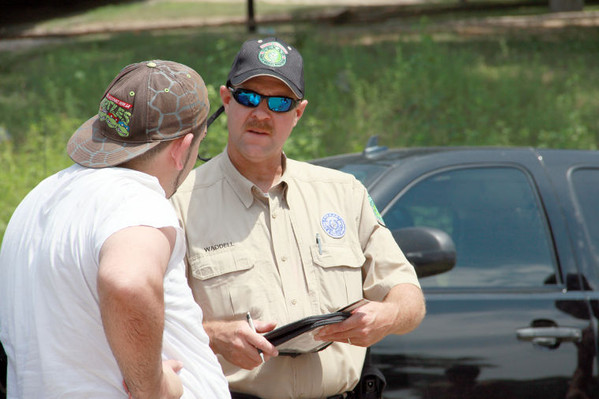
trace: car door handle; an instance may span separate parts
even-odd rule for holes
[[[529,327],[525,328],[517,329],[517,336],[518,340],[530,342],[542,346],[554,348],[563,342],[572,342],[577,343],[582,341],[582,332],[580,329],[571,327]]]

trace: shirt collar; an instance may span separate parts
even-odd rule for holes
[[[246,208],[250,207],[255,199],[253,191],[254,189],[260,196],[261,191],[257,186],[241,174],[232,163],[225,148],[222,154],[221,163],[224,175],[234,191]],[[288,181],[288,163],[285,154],[282,154],[283,174],[280,180],[271,190],[276,189],[283,190],[283,197],[286,201],[287,192],[289,186]]]
[[[254,199],[252,193],[252,188],[254,184],[242,175],[234,166],[229,158],[226,147],[222,154],[221,159],[222,170],[225,177],[238,197],[244,205],[248,208],[250,207]]]

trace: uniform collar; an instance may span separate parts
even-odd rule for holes
[[[238,197],[245,206],[249,208],[254,200],[252,193],[252,188],[254,184],[242,175],[234,166],[229,158],[226,147],[222,154],[221,159],[222,170],[225,177]]]
[[[225,177],[243,204],[248,208],[251,206],[255,199],[253,190],[257,190],[258,196],[262,192],[258,187],[244,176],[237,170],[229,158],[226,147],[221,156],[220,161],[223,173]],[[283,175],[275,187],[279,187],[279,189],[283,190],[283,198],[287,198],[287,192],[289,188],[289,184],[288,182],[290,173],[289,168],[289,163],[284,153],[283,156]]]
[[[256,185],[241,174],[232,163],[225,148],[222,154],[221,161],[222,169],[224,174],[234,191],[246,208],[250,207],[255,199],[253,191],[255,189],[260,196],[261,190]],[[282,159],[284,171],[280,180],[275,187],[280,187],[283,191],[283,197],[286,198],[289,186],[288,181],[289,172],[288,167],[289,163],[284,153]]]

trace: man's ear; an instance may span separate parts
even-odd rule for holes
[[[308,103],[308,101],[304,99],[292,110],[295,112],[293,126],[295,127],[297,123],[300,119],[303,114]]]
[[[221,84],[219,92],[221,99],[223,105],[225,109],[225,111],[228,111],[228,106],[232,98],[232,95],[230,91],[227,86]]]
[[[194,137],[192,133],[189,133],[184,136],[173,141],[170,147],[169,152],[170,159],[171,159],[177,170],[182,170],[185,165],[185,161],[187,158],[188,151],[190,147]]]

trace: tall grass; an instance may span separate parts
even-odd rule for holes
[[[371,29],[333,30],[323,26],[278,27],[277,35],[296,45],[304,57],[308,108],[285,148],[289,156],[304,159],[361,150],[369,135],[378,134],[383,144],[391,146],[458,145],[498,145],[596,149],[598,144],[599,76],[599,28],[564,30],[540,34],[533,33],[478,37],[432,36],[426,34],[373,36]],[[71,163],[65,152],[66,141],[77,127],[96,112],[104,89],[121,68],[130,63],[154,58],[175,60],[195,68],[206,80],[214,110],[219,104],[218,87],[225,81],[230,64],[241,43],[248,37],[242,28],[208,28],[176,32],[119,34],[112,36],[96,36],[0,54],[0,239],[15,206],[38,181]],[[226,119],[222,117],[213,124],[201,149],[202,155],[211,156],[221,151],[226,141]]]
[[[463,41],[439,41],[423,34],[417,41],[386,42],[373,46],[332,47],[325,50],[327,58],[336,60],[333,67],[325,69],[320,65],[308,66],[309,71],[325,82],[317,82],[318,90],[308,92],[316,106],[308,112],[325,144],[313,156],[361,149],[369,134],[379,134],[383,142],[395,146],[446,145],[498,145],[596,149],[598,143],[599,77],[593,72],[599,61],[597,30],[590,32],[561,32],[561,36],[511,36],[496,38],[480,38]],[[298,130],[313,136],[312,127],[305,125]]]

